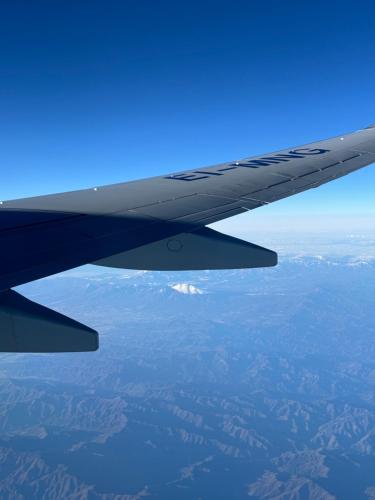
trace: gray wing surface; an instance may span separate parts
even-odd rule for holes
[[[250,210],[320,185],[352,172],[375,161],[375,125],[353,133],[298,147],[208,167],[136,181],[65,193],[1,202],[1,211],[6,212],[10,210],[42,212],[41,218],[81,215],[109,216],[180,222],[202,226],[231,216],[243,211]],[[5,217],[4,226],[17,226],[17,221]],[[23,224],[22,216],[19,215],[19,223]],[[26,219],[25,226],[30,222]]]
[[[375,125],[350,134],[272,153],[143,180],[52,195],[0,202],[0,314],[2,300],[8,290],[17,285],[88,263],[108,266],[141,269],[207,269],[272,266],[276,264],[277,256],[273,252],[219,233],[205,227],[206,225],[316,187],[375,162]]]

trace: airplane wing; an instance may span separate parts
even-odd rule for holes
[[[215,269],[271,266],[277,264],[277,255],[272,251],[219,233],[204,226],[212,223],[267,204],[320,185],[375,162],[375,124],[365,129],[334,138],[255,157],[240,159],[206,168],[202,168],[136,181],[58,194],[0,202],[0,236],[1,240],[0,261],[0,324],[2,314],[15,318],[20,314],[24,319],[23,304],[14,299],[9,309],[9,290],[21,284],[88,263],[114,267],[153,270]],[[42,322],[45,329],[44,314],[36,303],[35,319],[31,335],[35,335]],[[90,342],[87,349],[92,349],[96,342]],[[54,323],[49,313],[47,324]],[[18,341],[17,349],[22,350],[22,342]],[[88,339],[90,332],[85,331],[83,337]],[[82,338],[82,328],[75,325]],[[28,302],[28,318],[31,310]]]

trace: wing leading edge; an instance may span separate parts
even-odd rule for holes
[[[205,229],[206,225],[316,187],[375,162],[375,127],[373,126],[342,136],[272,153],[225,163],[211,167],[191,170],[143,180],[71,192],[0,202],[0,298],[8,304],[12,287],[59,272],[88,263],[112,266],[145,269],[201,269],[247,267],[276,264],[275,253],[251,244]],[[43,324],[44,329],[61,323],[60,318],[41,322],[41,309],[27,307],[26,317],[21,301],[12,298],[12,315],[17,318],[18,310],[23,319],[17,323],[25,330],[27,323],[23,318],[35,316],[40,323],[33,323],[32,331],[35,336],[35,324]],[[182,243],[183,251],[173,252],[167,247],[170,241]],[[7,330],[5,319],[0,324],[1,331]],[[41,343],[35,342],[42,351]]]

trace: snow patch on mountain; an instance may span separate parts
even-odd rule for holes
[[[375,262],[375,258],[372,256],[359,256],[359,257],[351,259],[347,264],[347,266],[352,267],[364,266],[373,265]]]
[[[191,284],[183,283],[176,283],[178,284],[171,285],[171,288],[176,291],[183,294],[190,295],[202,295],[204,292],[200,289]]]

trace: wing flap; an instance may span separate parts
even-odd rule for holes
[[[196,213],[197,211],[201,212],[224,206],[231,203],[232,199],[226,199],[222,197],[205,195],[191,195],[185,197],[169,200],[135,208],[133,211],[138,214],[160,219],[166,219],[171,218],[170,215],[173,211],[173,219],[175,219]]]
[[[351,160],[356,157],[361,155],[359,152],[351,151],[352,150],[338,153],[329,153],[325,158],[319,158],[311,159],[303,163],[296,165],[291,164],[278,166],[277,170],[275,167],[275,172],[292,177],[293,179],[301,177],[323,169],[328,165],[342,163]]]
[[[275,201],[306,190],[310,188],[317,187],[325,183],[348,174],[369,164],[370,162],[375,160],[371,154],[350,154],[345,159],[331,163],[327,162],[317,165],[309,171],[288,180],[284,182],[272,185],[260,190],[254,190],[243,197],[268,203]]]
[[[118,254],[111,257],[94,262],[96,265],[120,268],[148,270],[197,270],[251,268],[275,266],[277,262],[277,253],[253,244],[218,232],[208,228],[203,228],[193,233],[184,233],[149,244],[130,251]]]
[[[98,349],[98,335],[94,330],[57,312],[29,300],[13,290],[9,290],[0,294],[0,352],[37,353],[94,351]]]

